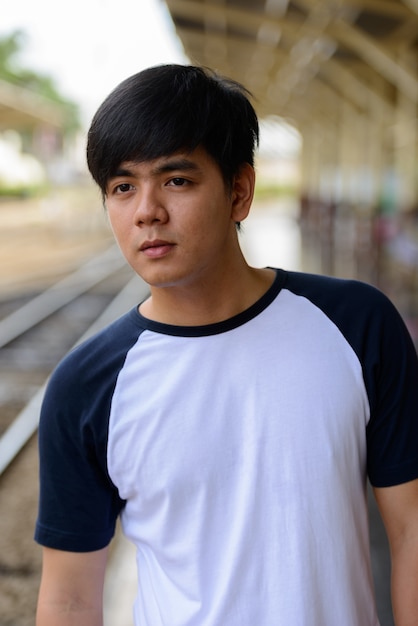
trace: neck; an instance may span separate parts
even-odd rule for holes
[[[243,259],[237,266],[226,271],[219,272],[216,276],[199,281],[194,285],[155,288],[151,287],[151,297],[140,306],[140,313],[151,320],[174,325],[189,326],[206,325],[226,320],[247,309],[253,304],[268,290],[274,279],[274,271],[267,269],[258,269],[250,267]]]

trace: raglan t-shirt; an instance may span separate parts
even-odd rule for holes
[[[45,546],[68,551],[92,551],[104,547],[111,540],[119,514],[125,534],[137,547],[138,594],[134,609],[136,626],[358,626],[378,626],[370,565],[366,489],[366,477],[377,487],[391,486],[418,478],[418,367],[415,349],[399,314],[382,292],[359,282],[278,270],[273,285],[255,305],[228,320],[206,326],[178,327],[145,319],[136,308],[67,355],[52,375],[44,400],[39,428],[41,492],[35,539]]]

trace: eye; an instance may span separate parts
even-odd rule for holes
[[[187,184],[188,183],[187,179],[180,177],[175,177],[170,180],[168,184],[172,186],[183,186]]]
[[[117,185],[114,190],[114,193],[122,193],[122,194],[130,191],[134,188],[133,187],[131,184],[127,183],[122,183],[118,185]]]

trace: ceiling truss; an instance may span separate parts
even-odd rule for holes
[[[165,0],[175,26],[190,62],[209,66],[243,83],[254,95],[260,116],[276,115],[293,120],[297,124],[313,115],[315,109],[331,110],[336,101],[345,100],[361,112],[379,111],[380,116],[392,117],[400,99],[406,99],[418,107],[418,0]],[[318,104],[317,98],[325,99]]]

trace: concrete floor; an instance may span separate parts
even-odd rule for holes
[[[136,592],[137,581],[135,551],[134,546],[123,537],[119,528],[112,547],[110,562],[106,577],[104,595],[104,626],[133,626],[132,609]]]
[[[370,545],[377,606],[381,626],[394,626],[390,593],[390,559],[387,539],[384,527],[373,496],[370,488],[368,492],[369,508]]]
[[[243,225],[241,239],[243,250],[250,264],[260,267],[271,265],[293,270],[319,271],[319,265],[314,255],[308,259],[303,255],[300,232],[294,216],[294,206],[290,203],[278,209],[276,202],[273,206],[257,207]],[[124,538],[118,535],[113,551],[106,583],[105,598],[105,626],[133,626],[132,607],[136,583],[135,556],[133,548]],[[386,535],[371,490],[369,490],[370,526],[372,564],[375,583],[378,610],[381,626],[394,626],[390,598],[390,565]]]

